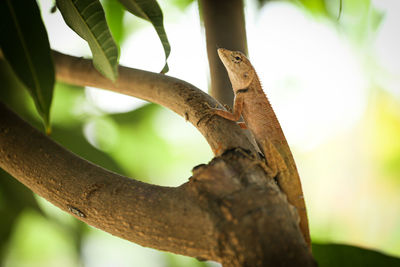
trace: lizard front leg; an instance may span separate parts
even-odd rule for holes
[[[220,109],[213,109],[212,113],[219,116],[232,121],[236,121],[235,122],[239,120],[241,116],[243,108],[243,96],[241,96],[240,94],[235,96],[233,111],[231,114],[231,112]]]
[[[198,126],[204,119],[208,117],[208,119],[204,121],[206,123],[214,116],[216,115],[229,120],[237,122],[240,118],[242,113],[243,107],[243,96],[239,95],[236,95],[235,98],[234,103],[233,112],[231,112],[224,110],[216,108],[211,107],[208,103],[204,103],[211,109],[209,110],[208,110],[206,115],[201,118],[200,119],[197,123]],[[243,129],[247,128],[244,122],[238,122],[239,126]]]

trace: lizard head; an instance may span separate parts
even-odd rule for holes
[[[232,51],[222,48],[218,48],[218,54],[228,73],[234,91],[242,89],[248,88],[255,76],[255,71],[250,62],[242,52],[236,51]]]

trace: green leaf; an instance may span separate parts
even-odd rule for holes
[[[103,8],[98,0],[57,0],[56,3],[65,21],[71,29],[72,29],[79,35],[88,42],[93,56],[93,63],[97,70],[105,76],[113,81],[117,80],[118,72],[118,48],[114,41],[107,25]]]
[[[120,1],[126,8],[130,12],[135,15],[152,23],[156,31],[163,46],[165,54],[165,60],[167,61],[170,53],[170,45],[164,28],[163,21],[163,14],[156,0],[121,0]],[[169,70],[167,62],[166,62],[161,72],[165,74]]]
[[[353,246],[337,244],[317,244],[313,243],[312,248],[313,254],[318,263],[320,267],[334,267],[338,266],[343,267],[371,267],[380,266],[391,267],[400,266],[400,259],[398,258],[389,256],[375,251]]]
[[[55,74],[48,37],[44,26],[41,17],[36,1],[28,1],[0,0],[0,21],[1,25],[0,34],[1,35],[0,42],[1,48],[5,57],[20,80],[26,87],[34,100],[37,109],[44,121],[46,129],[49,133],[49,116],[53,94],[53,90],[55,79]]]

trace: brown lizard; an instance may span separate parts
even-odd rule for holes
[[[306,242],[309,246],[311,242],[309,232],[308,222],[305,204],[300,180],[295,163],[294,159],[277,118],[263,90],[255,70],[248,59],[240,52],[220,48],[218,51],[219,56],[227,71],[234,91],[235,97],[233,113],[219,109],[213,109],[212,113],[232,121],[238,121],[242,115],[245,125],[241,124],[242,128],[249,128],[266,159],[266,164],[276,178],[279,186],[286,195],[289,203],[296,207],[300,218],[300,228]]]

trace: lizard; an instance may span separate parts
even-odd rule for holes
[[[232,121],[236,122],[243,116],[244,124],[239,122],[240,128],[248,128],[252,133],[260,149],[263,153],[265,158],[267,167],[272,171],[273,175],[282,191],[286,194],[288,202],[296,208],[300,218],[299,227],[307,244],[311,249],[311,242],[306,209],[300,179],[294,159],[281,127],[272,107],[263,90],[260,81],[254,68],[250,62],[244,54],[238,51],[231,51],[220,47],[217,51],[220,58],[227,71],[235,96],[233,110],[232,112],[215,108],[211,110],[212,115],[216,115]]]

